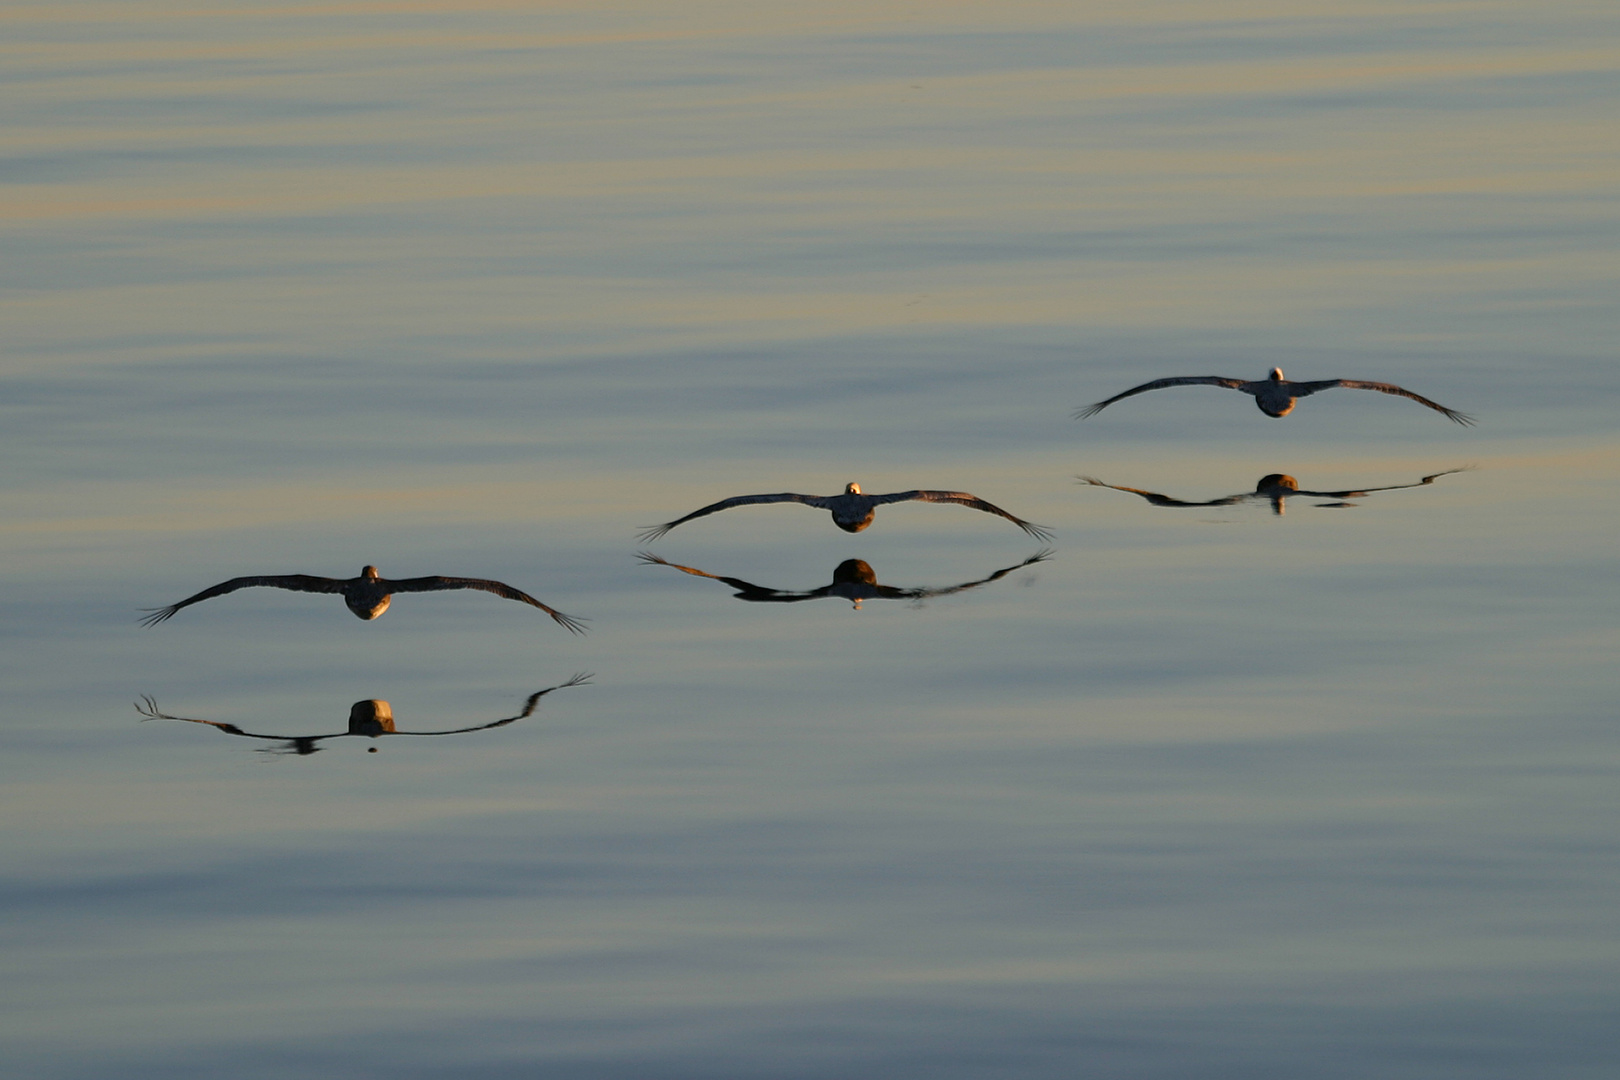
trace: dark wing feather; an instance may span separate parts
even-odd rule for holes
[[[527,718],[533,714],[541,698],[555,690],[585,684],[593,677],[592,673],[577,673],[566,682],[534,693],[528,698],[524,708],[519,714],[487,723],[464,728],[438,731],[423,731],[391,732],[389,736],[400,735],[447,735],[485,730],[507,725],[519,720]]]
[[[1298,490],[1288,493],[1292,495],[1315,497],[1348,498],[1360,497],[1372,492],[1404,489],[1431,485],[1438,477],[1468,470],[1464,467],[1444,471],[1426,476],[1414,483],[1358,489],[1353,491],[1337,491],[1329,492]]]
[[[648,552],[638,552],[637,557],[647,564],[668,566],[691,575],[704,577],[719,581],[738,590],[736,598],[758,602],[791,602],[814,598],[821,594],[795,593],[759,586],[742,579],[711,574],[691,567],[672,563]]]
[[[486,579],[439,576],[430,576],[418,578],[395,580],[386,580],[381,583],[392,592],[423,592],[471,589],[485,591],[507,599],[523,602],[547,612],[554,620],[575,634],[583,634],[587,631],[581,620],[562,613],[531,596],[502,582]]]
[[[954,594],[996,581],[1015,571],[1034,564],[1046,561],[1053,557],[1054,551],[1048,547],[1043,549],[1019,563],[999,570],[983,578],[953,586],[940,588],[923,588],[903,590],[894,590],[903,597],[920,600]]]
[[[1335,379],[1291,384],[1292,393],[1297,397],[1308,396],[1323,390],[1338,387],[1372,390],[1387,394],[1408,398],[1441,413],[1458,424],[1468,426],[1476,423],[1472,416],[1450,409],[1424,397],[1396,385],[1382,382],[1350,379]]]
[[[207,599],[250,587],[271,587],[313,593],[342,593],[346,582],[340,579],[305,575],[239,577],[216,585],[168,607],[146,610],[151,612],[140,619],[141,623],[149,627],[171,618],[178,610]]]
[[[1201,502],[1179,500],[1170,497],[1140,489],[1108,484],[1091,477],[1081,476],[1080,479],[1093,486],[1098,486],[1138,495],[1153,505],[1164,507],[1203,507],[1231,505],[1253,496],[1252,493],[1232,496]]]
[[[143,720],[158,719],[196,723],[214,727],[228,734],[245,737],[269,740],[282,741],[294,738],[286,735],[270,735],[248,732],[231,723],[174,716],[160,712],[154,699],[148,695],[142,695],[143,701],[135,704],[137,711],[141,713]],[[337,737],[332,735],[302,738],[319,739]]]
[[[1244,380],[1212,376],[1162,378],[1150,381],[1107,399],[1078,410],[1073,414],[1074,418],[1083,418],[1092,416],[1111,404],[1131,396],[1157,389],[1177,386],[1194,385],[1213,385],[1227,388],[1240,389],[1244,384]]]
[[[874,496],[870,497],[875,505],[908,501],[945,502],[958,504],[1000,516],[1012,522],[1027,533],[1045,542],[1053,540],[1049,530],[1020,518],[988,502],[968,493],[932,490],[914,490],[905,492]]]
[[[781,502],[797,502],[823,509],[828,509],[827,498],[793,493],[776,493],[733,497],[711,504],[668,523],[644,529],[637,536],[644,543],[658,539],[677,526],[691,520],[737,506]]]

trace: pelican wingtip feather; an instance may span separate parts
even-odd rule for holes
[[[178,610],[178,605],[172,605],[167,607],[139,609],[148,613],[141,616],[138,621],[142,626],[150,628],[172,617]]]
[[[585,624],[590,620],[579,617],[570,616],[554,610],[549,613],[555,621],[577,636],[584,636],[589,629]]]
[[[1028,534],[1047,544],[1053,543],[1055,534],[1053,530],[1047,527],[1027,522],[1019,522],[1020,527]]]

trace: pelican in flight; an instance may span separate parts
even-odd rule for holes
[[[388,609],[393,593],[475,589],[523,602],[547,612],[555,621],[575,634],[584,634],[585,628],[580,620],[562,613],[519,590],[498,581],[473,578],[434,576],[394,580],[381,578],[376,567],[367,565],[357,578],[341,579],[304,575],[285,575],[240,577],[223,582],[167,607],[152,609],[140,621],[148,628],[169,619],[181,609],[201,601],[249,587],[271,587],[303,592],[341,594],[349,610],[363,620],[374,620]]]
[[[159,711],[155,699],[146,694],[135,705],[143,720],[158,719],[196,723],[211,726],[227,734],[282,743],[286,746],[262,748],[272,751],[306,756],[320,751],[319,741],[350,736],[376,738],[385,735],[433,736],[458,734],[486,730],[510,724],[533,714],[541,698],[556,690],[588,683],[593,675],[579,672],[566,682],[531,694],[519,714],[487,723],[450,730],[401,732],[396,730],[390,703],[379,699],[356,701],[351,707],[347,731],[338,733],[306,736],[271,735],[248,732],[234,724],[169,715]]]
[[[1274,418],[1286,417],[1293,409],[1298,399],[1326,390],[1340,387],[1369,390],[1411,399],[1440,413],[1461,425],[1473,425],[1474,419],[1470,416],[1445,407],[1429,399],[1390,383],[1348,379],[1334,379],[1306,382],[1292,382],[1285,379],[1280,368],[1273,368],[1266,379],[1251,381],[1215,376],[1187,376],[1156,379],[1076,411],[1073,416],[1078,419],[1093,416],[1112,403],[1137,394],[1168,387],[1194,385],[1210,385],[1233,389],[1252,395],[1261,411]]]
[[[1044,549],[1019,563],[999,570],[983,578],[953,586],[938,588],[899,588],[878,583],[874,570],[864,560],[854,559],[845,560],[834,569],[832,583],[813,590],[791,591],[759,586],[742,579],[712,574],[690,567],[672,563],[648,552],[638,552],[638,558],[646,564],[668,566],[688,574],[717,580],[737,590],[734,597],[743,601],[788,603],[832,597],[849,600],[857,610],[865,599],[897,599],[917,602],[968,590],[1000,579],[1019,569],[1049,559],[1053,554],[1052,549]]]
[[[968,493],[932,490],[917,490],[881,495],[864,495],[858,483],[850,482],[842,494],[833,496],[815,496],[790,493],[747,495],[730,498],[709,505],[668,523],[645,529],[638,535],[642,542],[650,542],[659,538],[675,527],[693,519],[738,506],[768,503],[795,502],[830,511],[835,524],[850,533],[862,531],[872,523],[877,505],[910,501],[955,503],[1000,516],[1012,522],[1027,533],[1043,541],[1051,541],[1050,532]]]
[[[1254,490],[1208,501],[1184,501],[1141,489],[1108,484],[1089,476],[1078,477],[1090,485],[1136,494],[1155,506],[1176,508],[1226,506],[1254,500],[1269,499],[1274,515],[1281,516],[1285,513],[1285,499],[1296,496],[1339,499],[1337,503],[1317,504],[1324,506],[1354,506],[1344,500],[1363,497],[1373,492],[1403,489],[1431,485],[1438,477],[1467,470],[1459,467],[1426,476],[1414,483],[1338,491],[1316,491],[1300,489],[1297,479],[1287,474],[1269,474],[1258,481]]]

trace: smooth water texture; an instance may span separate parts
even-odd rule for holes
[[[1605,1078],[1617,1075],[1616,613],[1620,16],[1609,3],[1386,2],[461,4],[59,3],[0,7],[0,444],[4,489],[0,1038],[11,1075],[63,1080],[326,1077]],[[371,563],[386,577],[495,578],[590,624],[578,638],[535,609],[478,590],[398,594],[380,619],[357,621],[337,597],[253,587],[203,601],[148,629],[138,616],[240,575],[354,576]],[[640,544],[637,532],[735,494],[838,494],[852,480],[869,492],[965,490],[1055,533],[1050,548],[996,516],[949,504],[897,502],[854,535],[799,504],[735,506]],[[1272,420],[1245,395],[1200,385],[1143,393],[1080,421],[1073,411],[1161,375],[1261,377],[1275,365],[1293,379],[1385,379],[1478,418],[1469,428],[1400,397],[1335,388]]]

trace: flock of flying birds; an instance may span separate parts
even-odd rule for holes
[[[249,587],[269,587],[309,593],[341,594],[350,611],[363,620],[374,620],[389,608],[393,594],[471,589],[526,603],[547,613],[557,623],[577,635],[586,632],[582,622],[505,583],[487,579],[439,576],[387,580],[368,564],[356,578],[340,579],[299,574],[246,576],[230,579],[168,606],[149,610],[141,621],[149,627],[168,620],[185,607]],[[878,505],[911,501],[956,504],[1004,518],[1035,538],[1049,542],[1051,532],[969,493],[938,490],[913,490],[879,495],[865,494],[857,483],[850,482],[841,495],[821,496],[787,493],[744,495],[723,499],[668,522],[641,531],[643,543],[654,541],[685,522],[739,506],[791,502],[829,511],[836,526],[848,532],[860,532],[872,524]],[[1214,376],[1189,376],[1155,379],[1076,411],[1075,418],[1091,417],[1117,401],[1153,390],[1181,386],[1208,385],[1238,390],[1254,397],[1259,410],[1276,419],[1290,414],[1299,399],[1335,387],[1370,390],[1413,400],[1462,425],[1472,425],[1473,418],[1391,383],[1349,379],[1291,382],[1275,367],[1265,379],[1250,381]],[[1292,494],[1353,495],[1349,492],[1325,493],[1301,492],[1285,483],[1293,478],[1279,475],[1263,479],[1255,494],[1273,499],[1273,506],[1280,512],[1281,498]],[[1250,494],[1201,504],[1186,504],[1138,489],[1114,488],[1138,494],[1160,505],[1225,505]],[[1082,478],[1095,486],[1115,487],[1090,478]],[[689,573],[715,577],[694,569],[675,566]],[[646,555],[645,561],[676,566]],[[748,583],[720,578],[740,588]],[[1419,484],[1432,483],[1433,476],[1424,478]]]

